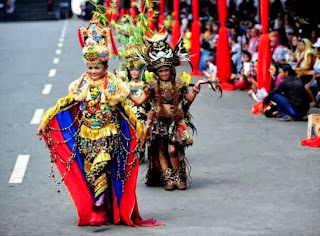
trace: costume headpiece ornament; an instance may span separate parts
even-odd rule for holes
[[[93,16],[86,28],[82,28],[78,29],[78,36],[80,44],[81,45],[84,59],[87,64],[90,63],[92,64],[105,62],[109,59],[111,54],[110,49],[108,42],[108,37],[110,39],[114,54],[118,54],[115,46],[111,30],[111,28],[104,26],[111,23],[109,19],[113,17],[109,14],[105,14],[105,7],[98,4],[93,3],[96,9],[93,13]],[[113,11],[111,8],[109,11]]]
[[[188,62],[192,69],[192,66],[189,55],[183,51],[183,41],[181,37],[174,49],[171,47],[167,41],[168,35],[167,33],[163,34],[156,34],[149,38],[145,38],[148,43],[150,44],[145,54],[140,56],[141,59],[144,59],[147,65],[147,71],[155,71],[162,66],[166,66],[173,67],[179,66],[183,62]]]
[[[110,49],[107,40],[107,38],[110,33],[110,29],[104,28],[98,20],[94,16],[87,27],[88,28],[82,28],[79,30],[80,40],[80,44],[83,45],[82,51],[85,62],[89,64],[89,63],[94,64],[104,62],[108,60],[110,56]]]

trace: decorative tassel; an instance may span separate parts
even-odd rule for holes
[[[104,91],[102,91],[101,94],[101,102],[102,104],[106,104],[106,96]]]
[[[86,101],[88,101],[92,100],[90,89],[89,87],[87,90]]]
[[[117,51],[113,36],[111,27],[110,29],[110,33],[109,31],[110,37],[110,39],[113,51],[114,55],[118,55],[118,51]]]
[[[84,41],[81,33],[81,29],[78,29],[78,37],[81,48],[85,47],[84,46]]]

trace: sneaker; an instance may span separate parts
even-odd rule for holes
[[[277,119],[280,121],[294,121],[294,118],[288,115],[285,116]]]

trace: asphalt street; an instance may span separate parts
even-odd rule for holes
[[[72,19],[64,21],[4,23],[0,24],[0,79],[1,139],[0,159],[0,235],[113,235],[117,236],[136,235],[224,235],[282,235],[289,236],[320,235],[320,203],[319,199],[320,175],[320,160],[319,149],[305,148],[300,145],[300,141],[306,137],[307,122],[283,122],[257,115],[251,115],[250,111],[253,101],[242,91],[225,92],[222,98],[204,86],[191,108],[198,134],[194,138],[194,145],[187,149],[187,157],[192,167],[192,184],[188,190],[168,192],[161,188],[152,188],[144,186],[144,177],[146,173],[146,164],[141,165],[137,189],[139,208],[142,216],[146,218],[153,217],[165,223],[165,226],[150,228],[136,228],[124,226],[78,227],[74,223],[77,219],[75,208],[65,188],[58,195],[54,183],[47,176],[50,165],[50,156],[44,146],[44,142],[37,139],[36,132],[39,120],[43,111],[54,105],[57,99],[66,95],[69,83],[77,78],[84,72],[86,67],[82,60],[81,49],[77,39],[77,28],[87,25],[86,21]],[[25,172],[14,171],[18,157],[25,160],[26,168]],[[110,60],[110,71],[116,69],[119,62],[117,58]],[[16,182],[11,179],[15,175]]]

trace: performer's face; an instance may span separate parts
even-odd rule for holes
[[[130,74],[133,80],[134,79],[138,79],[139,77],[139,70],[138,70],[135,68],[134,68],[130,70]]]
[[[88,72],[92,79],[93,80],[97,80],[103,77],[106,73],[107,68],[104,65],[100,64],[87,64],[87,66]]]
[[[161,66],[161,67],[157,69],[157,73],[160,79],[165,81],[170,80],[171,76],[171,71],[170,67],[165,66]]]

